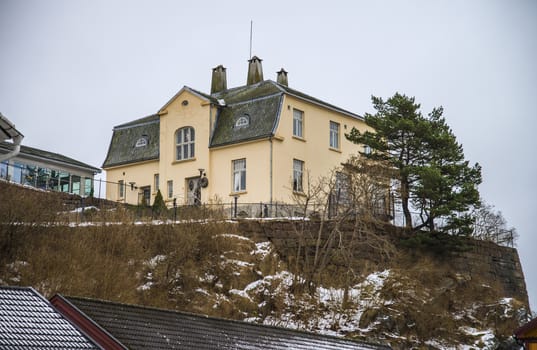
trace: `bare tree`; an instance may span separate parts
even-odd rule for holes
[[[294,266],[296,274],[302,276],[302,283],[306,285],[310,293],[314,292],[329,264],[337,257],[340,264],[343,263],[346,273],[344,284],[346,293],[352,282],[361,272],[362,268],[356,264],[358,251],[366,251],[377,256],[377,261],[384,261],[394,256],[396,251],[385,232],[386,226],[390,218],[390,202],[389,190],[392,173],[389,168],[378,162],[373,162],[362,157],[356,157],[313,182],[309,177],[303,193],[295,193],[295,203],[299,204],[303,213],[313,213],[312,207],[315,207],[314,215],[305,216],[294,225],[297,242]],[[345,293],[344,304],[349,294]]]
[[[514,246],[515,242],[518,237],[518,233],[514,227],[508,227],[506,220],[501,212],[495,210],[494,206],[483,202],[481,206],[475,211],[474,215],[475,219],[474,224],[474,228],[472,236],[478,239],[492,241],[498,244]]]

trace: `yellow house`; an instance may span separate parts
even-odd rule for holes
[[[518,345],[523,345],[525,350],[537,350],[537,318],[533,319],[519,328],[514,332],[514,336],[517,341]]]
[[[135,204],[142,202],[150,205],[159,189],[169,206],[175,199],[178,205],[209,203],[217,201],[228,203],[236,198],[239,203],[290,203],[294,195],[304,192],[307,178],[316,179],[358,153],[361,147],[347,140],[344,135],[354,127],[362,131],[366,128],[362,117],[288,87],[287,73],[283,69],[277,73],[277,82],[263,79],[261,60],[255,56],[249,60],[247,85],[227,89],[226,69],[221,65],[213,69],[210,95],[185,86],[155,114],[114,127],[112,139],[103,166],[107,174],[107,199]]]

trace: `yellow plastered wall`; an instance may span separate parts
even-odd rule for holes
[[[322,176],[326,176],[333,169],[339,166],[353,155],[357,155],[359,151],[363,151],[362,146],[354,144],[346,139],[345,134],[350,132],[354,127],[363,132],[366,128],[365,123],[360,120],[298,99],[287,95],[283,102],[281,114],[276,134],[284,140],[274,143],[274,161],[277,165],[274,170],[274,200],[288,202],[292,200],[293,159],[303,160],[305,169],[303,187],[307,186],[306,182],[308,177],[307,172],[312,182],[316,182]],[[293,136],[293,109],[301,110],[304,114],[303,119],[303,138],[297,138]],[[330,120],[339,124],[339,149],[330,149]]]
[[[139,188],[143,187],[150,186],[154,197],[154,174],[158,173],[158,168],[159,162],[156,160],[151,162],[139,163],[106,169],[107,179],[106,193],[107,199],[114,201],[119,201],[132,204],[138,204],[138,200]],[[123,198],[119,198],[119,191],[117,183],[121,180],[126,184]],[[131,190],[130,182],[135,182],[135,185],[138,189]]]
[[[187,179],[201,175],[199,169],[203,169],[207,173],[209,165],[209,153],[208,149],[211,117],[215,114],[206,100],[186,90],[182,90],[160,115],[160,161],[159,170],[161,185],[161,191],[165,200],[172,200],[168,197],[166,187],[169,180],[173,180],[173,194],[172,198],[176,198],[179,205],[186,203],[187,189]],[[176,162],[176,141],[175,136],[178,129],[189,126],[195,129],[195,158]],[[201,202],[207,202],[210,195],[209,188],[201,191]]]
[[[211,149],[211,163],[209,176],[210,182],[210,188],[213,198],[217,198],[226,204],[234,200],[234,196],[239,196],[238,201],[244,203],[270,202],[270,143],[267,139],[258,141]],[[232,160],[246,159],[246,191],[240,192],[233,192],[233,167]]]

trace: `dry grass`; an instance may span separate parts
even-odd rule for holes
[[[171,225],[132,225],[135,213],[122,207],[91,213],[93,220],[115,224],[78,227],[50,224],[60,222],[64,207],[61,198],[55,195],[0,184],[0,284],[33,286],[47,297],[57,293],[202,313],[227,318],[257,317],[261,320],[292,310],[297,320],[305,322],[323,310],[301,307],[316,304],[312,299],[299,300],[301,294],[291,288],[286,288],[276,279],[264,280],[257,293],[249,298],[230,292],[234,289],[242,290],[250,283],[296,265],[291,261],[287,266],[276,254],[261,258],[250,253],[256,248],[252,241],[222,234],[237,234],[237,225],[224,222],[190,223]],[[398,247],[399,254],[391,254],[389,259],[371,257],[371,248],[358,244],[353,247],[353,261],[350,265],[336,249],[333,259],[318,277],[322,286],[341,288],[357,285],[369,272],[390,269],[390,276],[380,291],[382,299],[395,301],[389,308],[373,307],[364,315],[363,325],[375,324],[379,333],[401,334],[418,340],[464,338],[456,332],[460,324],[470,325],[478,319],[495,325],[497,334],[507,337],[518,324],[516,314],[507,320],[496,317],[505,313],[505,307],[497,304],[502,292],[500,286],[474,276],[470,278],[462,271],[454,271],[447,254],[439,258],[433,252],[425,253],[423,247],[429,247],[433,242],[420,240],[411,243],[415,246]],[[456,322],[453,313],[475,309],[475,314]],[[289,306],[286,301],[291,296],[296,302]],[[242,261],[242,265],[233,262]]]

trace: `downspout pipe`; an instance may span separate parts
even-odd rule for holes
[[[270,146],[270,203],[272,207],[273,201],[273,141],[272,137],[269,138]]]
[[[13,138],[13,142],[14,146],[13,150],[4,155],[0,155],[0,162],[2,162],[12,158],[16,156],[20,153],[21,144],[23,137],[23,136],[19,134]]]

